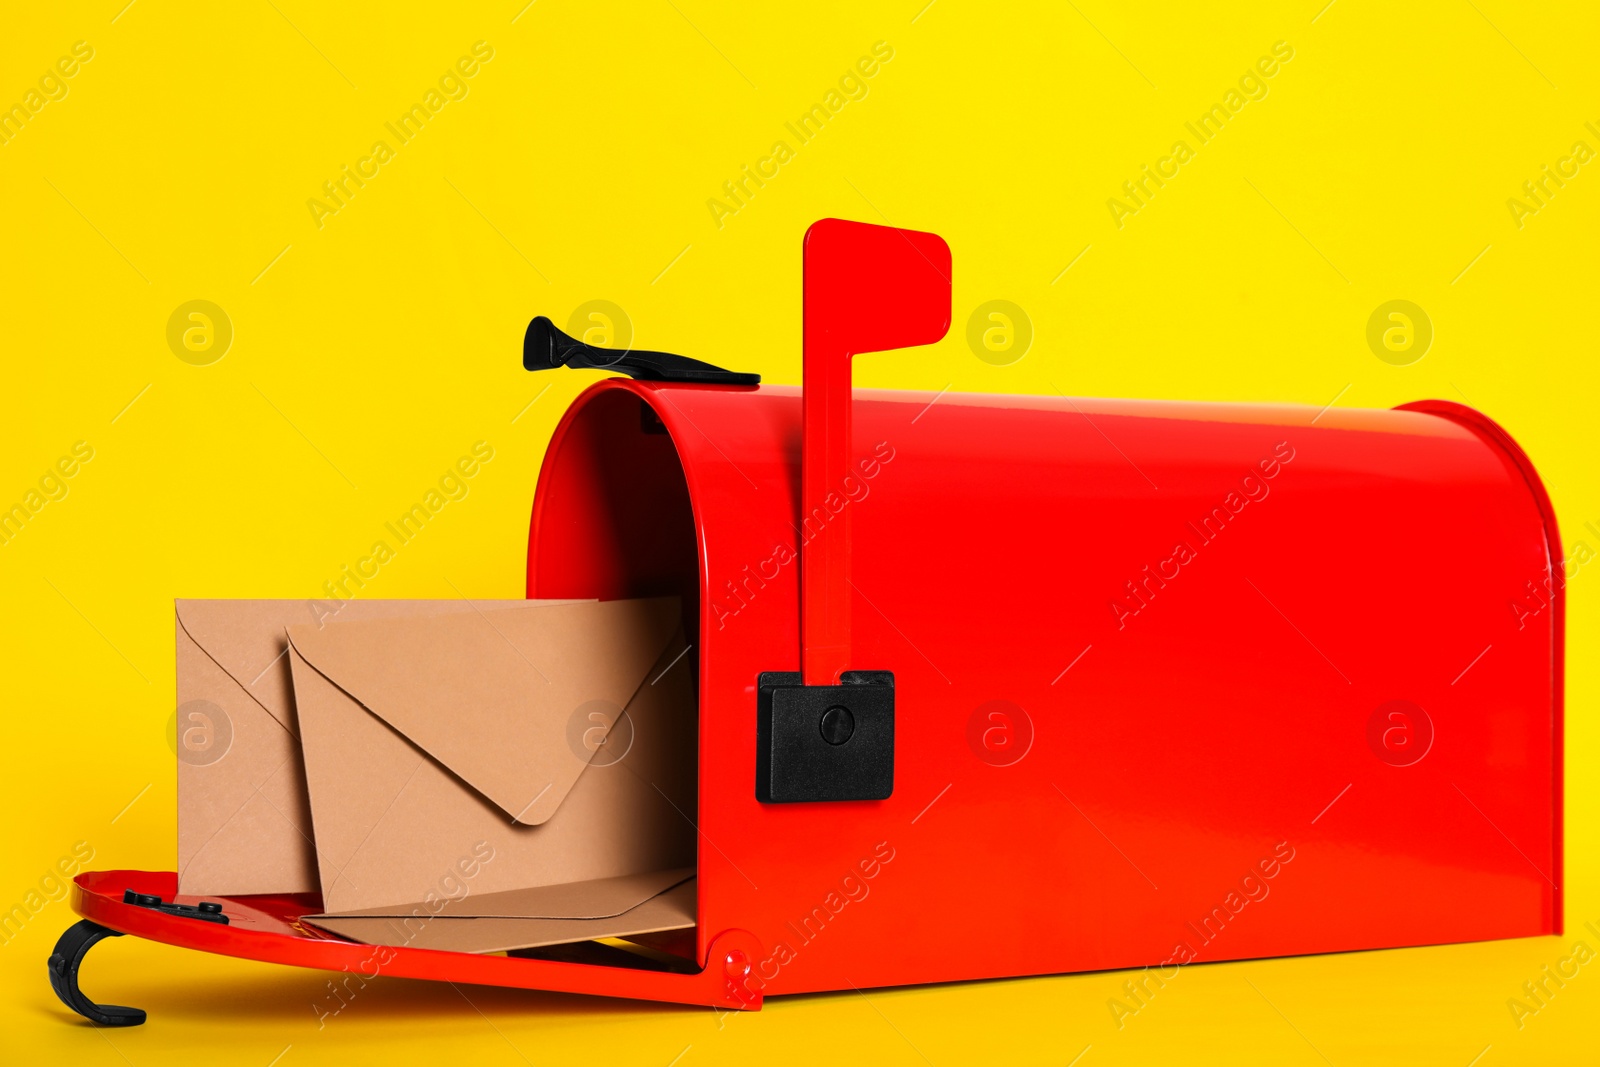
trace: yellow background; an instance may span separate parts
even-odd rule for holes
[[[1546,476],[1566,540],[1600,545],[1593,335],[1600,163],[1591,162],[1520,229],[1505,202],[1600,125],[1593,8],[1491,1],[1190,4],[811,3],[789,7],[682,0],[597,5],[555,0],[383,7],[277,0],[10,5],[0,35],[0,103],[18,102],[77,40],[95,55],[1,152],[0,505],[19,501],[77,440],[95,455],[0,553],[5,619],[0,907],[22,900],[55,861],[86,840],[99,867],[172,868],[175,852],[172,711],[173,596],[317,596],[479,439],[496,457],[363,592],[378,597],[520,596],[530,495],[553,422],[595,372],[525,375],[518,356],[526,320],[604,298],[627,310],[638,343],[799,382],[801,233],[825,215],[937,230],[955,249],[955,326],[937,347],[860,360],[857,384],[927,389],[1388,406],[1425,396],[1468,401],[1509,428]],[[1600,921],[1595,809],[1597,577],[1572,577],[1568,676],[1567,932],[1562,938],[1190,967],[1119,1032],[1106,1006],[1126,975],[1100,974],[777,1000],[754,1015],[381,980],[319,1032],[313,1010],[326,976],[121,940],[96,950],[86,971],[90,994],[150,1010],[144,1028],[98,1032],[62,1010],[48,990],[43,959],[73,914],[55,901],[0,952],[0,1059],[84,1063],[717,1063],[786,1061],[1122,1063],[1181,1062],[1500,1064],[1594,1060],[1600,964],[1591,964],[1519,1031],[1505,1003]],[[1268,87],[1120,230],[1105,205],[1280,40],[1295,50]],[[1381,362],[1365,342],[1368,315],[1393,298],[1416,302],[1434,323],[1432,350],[1408,367]],[[994,298],[1023,307],[1036,335],[1024,359],[995,367],[967,347],[967,316]],[[223,307],[236,335],[224,359],[195,367],[167,347],[168,316],[194,298]],[[409,145],[384,130],[481,39],[495,54]],[[808,145],[784,131],[880,40],[895,54]],[[319,229],[305,203],[384,138],[396,157]],[[795,156],[719,229],[705,202],[783,139]],[[1402,588],[1374,611],[1410,610]],[[1427,544],[1395,544],[1427,567]]]

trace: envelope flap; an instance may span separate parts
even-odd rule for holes
[[[180,630],[284,727],[294,732],[292,690],[283,655],[286,650],[282,634],[286,625],[315,618],[304,601],[258,600],[180,599],[175,601],[175,612]]]
[[[371,917],[320,916],[307,918],[315,925],[334,934],[366,944],[461,952],[486,953],[586,941],[610,937],[628,938],[661,931],[691,929],[695,926],[696,881],[691,879],[619,915],[597,919],[548,919],[517,917],[467,917],[423,915]]]
[[[440,901],[437,915],[460,918],[603,919],[617,916],[674,887],[695,877],[694,868],[681,868],[482,894],[469,894],[456,900],[445,898]],[[425,904],[407,905],[344,911],[311,917],[407,917]]]
[[[527,600],[385,600],[333,602],[301,599],[175,599],[174,604],[179,630],[293,735],[297,736],[285,631],[287,627],[311,623],[322,625],[325,619],[362,620],[387,617],[492,611],[527,605]]]
[[[289,627],[288,635],[297,652],[314,669],[494,803],[519,824],[539,825],[553,815],[596,751],[584,743],[585,730],[608,729],[646,679],[646,674],[681,627],[677,598],[651,599],[559,604],[533,602],[488,613],[469,612],[425,618],[398,618]]]

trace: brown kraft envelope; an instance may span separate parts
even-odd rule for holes
[[[319,887],[287,651],[286,627],[319,618],[310,601],[302,599],[180,599],[175,602],[176,629],[179,893],[198,895],[238,895],[315,892]],[[522,600],[377,600],[343,602],[336,617],[347,620],[489,611],[530,603]]]
[[[437,905],[437,913],[421,906],[401,915],[394,909],[376,909],[385,914],[308,917],[316,926],[366,944],[483,953],[693,928],[696,920],[696,885],[692,868],[638,875],[451,900]],[[630,905],[643,893],[655,893],[639,903]]]
[[[558,604],[532,602],[497,612],[290,626],[291,661],[327,927],[346,912],[366,912],[365,918],[439,915],[429,926],[518,918],[568,922],[619,917],[676,885],[695,861],[696,706],[677,598]],[[469,904],[487,898],[499,912],[515,906],[517,892],[564,885],[572,892],[544,894],[545,904],[565,898],[561,915],[476,915]],[[681,913],[646,921],[654,929],[682,928]],[[605,915],[594,914],[596,893],[606,897]],[[623,885],[598,882],[648,874]]]

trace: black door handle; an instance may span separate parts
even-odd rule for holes
[[[587,369],[609,369],[636,379],[654,381],[738,385],[756,385],[760,383],[760,374],[730,371],[705,362],[675,354],[635,349],[615,350],[589,345],[560,331],[547,317],[537,316],[528,326],[524,340],[523,363],[526,370],[535,371],[564,366]]]

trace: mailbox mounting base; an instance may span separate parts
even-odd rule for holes
[[[806,686],[799,672],[762,672],[758,678],[756,795],[763,803],[884,800],[892,794],[894,765],[894,679],[891,671],[846,671],[840,675],[840,685]]]

